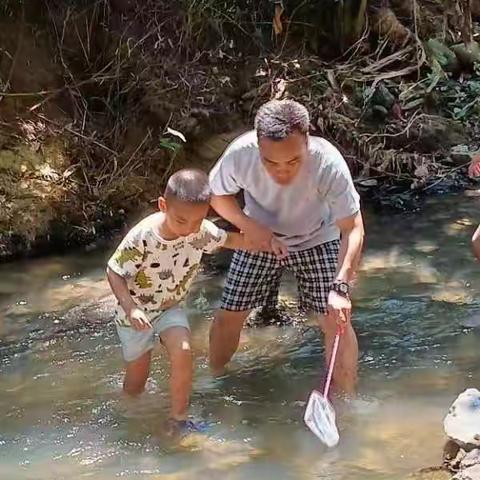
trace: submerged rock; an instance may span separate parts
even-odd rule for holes
[[[460,394],[452,405],[444,421],[444,429],[447,436],[461,446],[480,447],[480,391],[472,388],[466,390]]]
[[[431,468],[425,468],[414,474],[409,476],[406,480],[451,480],[451,475],[449,471],[441,467],[433,467]]]
[[[477,313],[461,321],[461,325],[468,328],[480,328],[480,313]]]

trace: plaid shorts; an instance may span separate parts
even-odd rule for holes
[[[276,308],[280,283],[282,274],[285,269],[290,270],[295,276],[298,284],[299,302],[299,307],[301,311],[323,314],[327,314],[327,304],[330,288],[335,276],[337,265],[340,241],[334,240],[303,251],[290,252],[287,258],[279,260],[271,253],[253,253],[242,251],[235,251],[227,277],[222,299],[221,308],[230,311],[246,311],[257,307]]]

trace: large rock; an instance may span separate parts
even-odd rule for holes
[[[480,391],[476,389],[470,388],[461,393],[452,405],[444,421],[444,429],[447,436],[461,446],[476,447],[480,447]]]
[[[480,480],[480,465],[475,465],[473,466],[462,470],[453,477],[452,480]]]
[[[462,460],[460,464],[460,468],[463,469],[469,468],[475,466],[480,465],[480,449],[474,449],[466,454]]]
[[[474,41],[466,45],[463,43],[456,45],[452,46],[452,50],[455,54],[461,64],[466,67],[472,67],[476,63],[480,62],[480,45]]]
[[[429,154],[435,152],[446,152],[456,145],[468,143],[468,138],[462,125],[461,122],[446,118],[434,115],[430,115],[425,118],[423,117],[414,122],[409,130],[403,134],[386,138],[388,148],[405,149],[410,152],[423,153]],[[443,99],[438,101],[444,101]]]

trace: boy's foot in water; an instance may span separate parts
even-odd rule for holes
[[[195,433],[204,433],[207,429],[207,424],[204,422],[194,422],[191,420],[178,420],[171,418],[168,419],[166,428],[168,436],[184,437],[190,434]]]

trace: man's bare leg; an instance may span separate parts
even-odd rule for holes
[[[236,312],[219,309],[216,313],[210,329],[210,345],[209,358],[211,370],[214,375],[220,375],[224,373],[226,364],[230,361],[237,349],[239,344],[240,336],[244,323],[250,312],[246,311]]]
[[[358,362],[358,345],[356,335],[350,322],[348,324],[344,333],[341,337],[333,376],[334,386],[337,391],[349,395],[355,395],[356,391]],[[320,316],[319,321],[320,327],[324,333],[325,339],[326,365],[330,360],[334,341],[337,330],[337,326],[335,320],[329,316]]]

